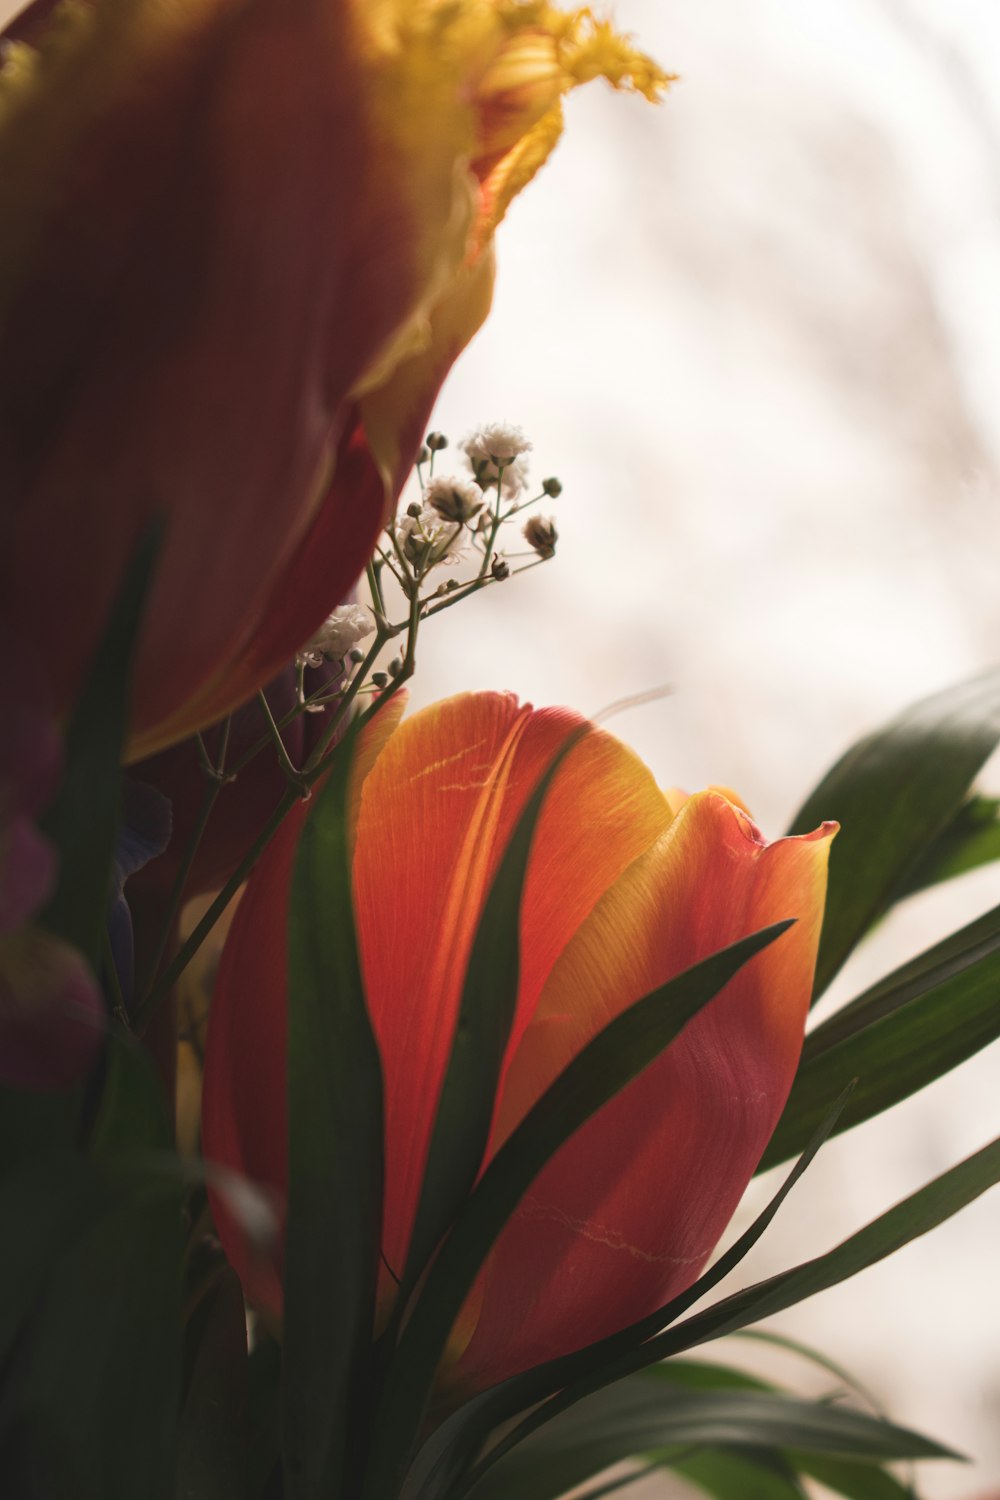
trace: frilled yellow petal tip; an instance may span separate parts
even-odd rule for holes
[[[635,47],[630,36],[617,31],[609,20],[596,18],[589,7],[565,14],[570,23],[560,45],[560,61],[575,85],[601,77],[614,87],[637,93],[651,102],[658,102],[678,75],[667,73],[650,57]]]
[[[634,46],[631,37],[617,31],[609,20],[596,17],[590,6],[566,11],[544,3],[512,0],[495,8],[506,38],[478,86],[482,125],[479,170],[482,181],[482,206],[475,233],[479,245],[486,241],[502,220],[510,204],[546,161],[563,131],[562,97],[580,85],[601,77],[616,89],[637,93],[651,102],[658,102],[676,76],[666,72],[654,60]]]

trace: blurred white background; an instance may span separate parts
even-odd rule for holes
[[[664,683],[674,694],[611,721],[665,783],[734,785],[774,836],[843,746],[906,703],[1000,658],[1000,422],[1000,7],[995,0],[754,0],[617,0],[616,18],[681,79],[659,111],[593,85],[569,101],[567,135],[548,169],[515,205],[498,238],[500,273],[493,318],[451,376],[435,422],[454,439],[482,420],[511,419],[534,440],[532,475],[561,477],[558,560],[474,601],[424,631],[416,695],[420,702],[469,687],[509,688],[535,703],[565,702],[586,711]],[[867,1381],[899,1421],[919,1426],[972,1455],[975,1466],[924,1465],[920,1489],[938,1500],[1000,1488],[1000,1192],[993,1192],[945,1227],[857,1280],[787,1313],[775,1326],[816,1344]],[[1000,1132],[1000,1059],[994,1049],[906,1105],[825,1148],[740,1282],[820,1251]],[[839,982],[840,997],[1000,899],[1000,876],[990,871],[904,909]],[[772,1184],[756,1184],[748,1212]]]

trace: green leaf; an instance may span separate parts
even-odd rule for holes
[[[280,1347],[275,1339],[265,1332],[258,1323],[248,1361],[247,1372],[248,1393],[247,1426],[249,1437],[248,1468],[249,1473],[248,1500],[271,1500],[272,1496],[283,1498],[280,1463],[280,1380],[281,1360]]]
[[[16,1173],[33,1158],[51,1156],[73,1151],[77,1142],[83,1090],[78,1086],[65,1091],[39,1092],[0,1085],[0,1182],[10,1174]]]
[[[169,1150],[173,1144],[173,1133],[167,1113],[163,1084],[148,1052],[132,1038],[114,1034],[110,1037],[106,1055],[104,1083],[94,1122],[88,1140],[90,1150],[97,1156],[120,1151],[133,1152],[138,1149]]]
[[[794,1470],[776,1449],[742,1450],[734,1448],[704,1450],[686,1458],[681,1455],[691,1450],[672,1448],[653,1456],[658,1466],[668,1468],[718,1500],[804,1500],[804,1492]]]
[[[520,917],[522,896],[535,829],[546,795],[559,768],[585,732],[586,727],[572,734],[545,771],[517,823],[487,897],[471,949],[450,1056],[438,1106],[400,1296],[401,1307],[475,1182],[488,1144],[502,1064],[515,1015],[520,975]]]
[[[1000,1181],[1000,1137],[888,1210],[829,1252],[735,1294],[663,1333],[644,1347],[662,1358],[730,1333],[778,1313],[808,1297],[844,1281],[936,1227]],[[622,1361],[621,1375],[636,1366]]]
[[[528,1415],[471,1474],[474,1480],[494,1462],[552,1419],[551,1413],[562,1413],[602,1386],[617,1381],[687,1349],[734,1332],[783,1310],[815,1293],[846,1280],[944,1221],[1000,1180],[1000,1138],[898,1204],[830,1252],[736,1294],[606,1362],[585,1379],[559,1393],[548,1405]]]
[[[434,1375],[445,1349],[449,1332],[486,1256],[534,1178],[570,1135],[659,1055],[747,961],[782,934],[792,923],[772,925],[709,957],[642,999],[613,1020],[568,1065],[495,1155],[463,1208],[428,1273],[388,1371],[382,1402],[375,1421],[380,1443],[371,1456],[366,1493],[374,1498],[396,1493],[414,1451]]]
[[[756,1329],[744,1329],[736,1333],[733,1337],[750,1342],[756,1342],[792,1354],[807,1361],[839,1381],[844,1388],[857,1396],[869,1407],[879,1415],[885,1415],[878,1402],[862,1383],[844,1367],[826,1355],[797,1340],[770,1330]],[[670,1360],[670,1368],[676,1362]]]
[[[183,1240],[179,1190],[165,1174],[148,1179],[134,1171],[106,1181],[99,1214],[85,1224],[75,1215],[55,1261],[46,1256],[47,1275],[5,1364],[0,1395],[0,1467],[8,1492],[22,1500],[51,1500],[56,1495],[81,1500],[174,1500],[174,1451],[179,1377],[180,1268]],[[81,1186],[89,1193],[96,1181],[80,1157]]]
[[[131,659],[162,536],[162,524],[151,524],[137,546],[92,665],[91,673],[66,734],[64,777],[59,791],[41,824],[59,852],[58,886],[40,919],[45,928],[78,947],[98,971],[109,896],[112,861],[120,814],[120,764],[128,730]]]
[[[914,1493],[881,1467],[856,1462],[851,1460],[818,1455],[793,1453],[788,1457],[801,1472],[828,1488],[852,1500],[915,1500]]]
[[[358,1409],[367,1377],[380,1249],[383,1158],[381,1064],[365,1003],[354,925],[348,842],[348,786],[358,720],[338,749],[330,776],[301,831],[294,871],[289,919],[288,1082],[289,1190],[285,1245],[282,1434],[287,1500],[326,1500],[345,1491],[351,1443],[359,1434]]]
[[[763,1171],[796,1153],[849,1079],[858,1080],[835,1131],[844,1131],[900,1102],[982,1049],[1000,1035],[1000,910],[999,906],[884,978],[807,1036],[799,1066],[785,1109],[759,1167]]]
[[[849,1500],[910,1500],[908,1491],[883,1469],[870,1463],[794,1451],[749,1452],[739,1455],[732,1449],[698,1455],[692,1465],[672,1463],[672,1454],[661,1460],[720,1497],[731,1495],[741,1500],[756,1493],[770,1497],[772,1478],[779,1485],[785,1477],[798,1483],[798,1475],[806,1475],[847,1496]],[[645,1372],[646,1377],[666,1378],[689,1389],[715,1389],[775,1391],[777,1387],[742,1371],[705,1362],[671,1359]],[[871,1405],[871,1399],[851,1375],[830,1359],[792,1339],[763,1330],[743,1330],[737,1337],[764,1343],[804,1357],[856,1391]],[[772,1474],[745,1475],[746,1484],[740,1482],[739,1465],[765,1461]],[[703,1482],[705,1476],[716,1479],[716,1487]]]
[[[831,1132],[851,1089],[847,1088],[773,1197],[744,1233],[684,1292],[636,1323],[593,1344],[522,1373],[481,1396],[454,1415],[437,1441],[447,1450],[440,1455],[431,1444],[420,1468],[432,1487],[448,1472],[455,1482],[486,1443],[493,1430],[525,1410],[529,1414],[501,1440],[473,1472],[473,1476],[560,1413],[613,1380],[621,1357],[631,1354],[638,1356],[628,1369],[638,1369],[655,1361],[656,1353],[645,1359],[641,1352],[651,1338],[686,1311],[734,1269],[767,1229],[783,1202]],[[687,1364],[672,1359],[669,1368],[675,1381],[683,1379],[699,1388],[724,1386],[763,1390],[770,1388],[750,1376],[702,1362]]]
[[[766,1392],[774,1393],[779,1388],[760,1377],[737,1368],[708,1361],[673,1358],[643,1370],[640,1377],[661,1383],[665,1380],[684,1389],[697,1392],[727,1390]]]
[[[15,1340],[53,1268],[73,1240],[83,1234],[107,1207],[105,1183],[77,1156],[62,1153],[33,1158],[20,1169],[9,1173],[0,1185],[0,1220],[5,1228],[0,1241],[0,1368],[8,1357]]]
[[[822,993],[853,948],[907,885],[927,854],[953,822],[975,776],[1000,740],[1000,673],[994,671],[922,701],[850,749],[826,775],[798,813],[789,832],[796,834],[809,832],[825,819],[838,819],[842,829],[831,851],[826,910],[817,966],[814,999]]]
[[[471,1500],[497,1500],[515,1493],[519,1500],[553,1500],[619,1461],[671,1445],[680,1447],[793,1448],[798,1451],[871,1460],[955,1456],[948,1450],[918,1434],[849,1408],[798,1399],[769,1391],[681,1391],[666,1378],[658,1382],[633,1377],[608,1387],[582,1401],[507,1454],[468,1491]]]
[[[246,1314],[241,1285],[234,1272],[226,1266],[203,1296],[189,1319],[184,1342],[192,1344],[192,1366],[180,1415],[177,1438],[177,1500],[247,1500],[247,1359]]]
[[[927,851],[917,866],[913,869],[896,895],[896,900],[969,872],[1000,858],[1000,799],[982,796],[973,796],[961,806],[953,819]]]

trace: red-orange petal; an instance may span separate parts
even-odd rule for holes
[[[506,695],[470,694],[433,706],[401,726],[365,783],[358,829],[354,878],[358,931],[369,1006],[380,1045],[386,1082],[387,1163],[384,1252],[393,1271],[401,1266],[405,1255],[471,943],[489,887],[518,816],[548,763],[581,721],[566,710],[531,711]],[[556,777],[537,829],[523,907],[520,988],[512,1049],[530,1019],[544,984],[561,950],[607,888],[668,824],[671,812],[645,768],[612,737],[594,731],[572,750]]]
[[[746,966],[666,1053],[580,1130],[542,1173],[498,1242],[479,1292],[478,1322],[452,1376],[464,1388],[479,1388],[606,1335],[646,1314],[694,1281],[726,1225],[763,1151],[787,1097],[800,1051],[823,910],[830,826],[808,837],[766,844],[746,814],[718,793],[705,792],[688,799],[669,830],[609,891],[559,960],[508,1072],[497,1136],[507,1133],[578,1049],[620,1010],[702,957],[772,922],[793,916],[797,925]]]
[[[134,542],[151,514],[163,512],[169,527],[143,632],[134,695],[134,723],[147,732],[171,718],[241,650],[322,503],[354,389],[421,295],[415,224],[400,210],[387,228],[387,209],[369,189],[373,126],[350,8],[323,0],[260,0],[151,6],[124,2],[77,10],[66,33],[9,97],[0,134],[0,198],[16,231],[0,254],[0,472],[4,497],[1,594],[12,615],[41,647],[62,706],[77,692]],[[326,556],[328,610],[356,576],[383,512],[384,494],[340,494],[338,546]],[[283,664],[271,655],[251,689]],[[203,722],[233,703],[209,702]]]

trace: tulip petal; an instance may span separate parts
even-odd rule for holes
[[[354,875],[359,944],[369,1006],[384,1061],[387,1127],[385,1254],[394,1271],[405,1256],[473,936],[489,887],[517,819],[543,771],[581,720],[563,709],[534,712],[507,695],[469,694],[436,705],[401,725],[365,784],[359,820]],[[511,1051],[528,1023],[548,974],[572,933],[622,871],[657,838],[670,821],[670,810],[644,766],[612,737],[594,731],[572,750],[558,774],[539,819],[523,904],[521,978]]]
[[[781,1113],[799,1057],[823,910],[830,825],[805,838],[766,844],[746,814],[716,792],[690,797],[665,835],[624,873],[581,928],[555,968],[508,1072],[495,1136],[501,1141],[580,1047],[627,1005],[712,952],[779,919],[797,918],[796,926],[746,966],[664,1055],[581,1129],[542,1173],[498,1243],[479,1289],[476,1327],[453,1375],[462,1386],[479,1388],[608,1334],[651,1312],[694,1280],[729,1220]]]
[[[0,207],[11,226],[0,267],[0,391],[5,418],[0,453],[7,503],[3,551],[17,565],[3,581],[4,606],[40,644],[61,705],[76,692],[132,547],[147,516],[162,508],[171,522],[142,640],[135,694],[135,721],[149,730],[178,710],[227,658],[237,654],[324,499],[351,391],[408,314],[416,296],[412,225],[370,190],[370,121],[347,7],[316,0],[151,5],[124,0],[55,17],[52,42],[36,60],[23,47],[6,73],[0,111]],[[385,498],[342,504],[336,548],[325,557],[326,608],[343,595],[363,565]],[[263,666],[254,688],[288,657]]]

